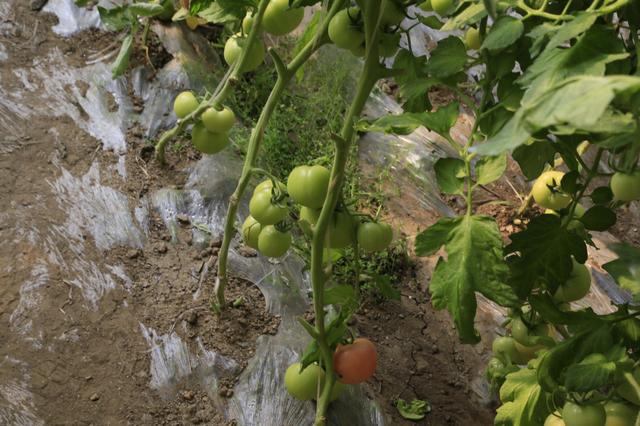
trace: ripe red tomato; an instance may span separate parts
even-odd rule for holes
[[[369,340],[365,338],[356,338],[352,344],[342,345],[338,345],[333,356],[334,369],[338,377],[338,381],[345,384],[356,384],[364,382],[372,376],[375,372],[377,361],[377,356],[374,344]]]
[[[213,133],[207,130],[201,122],[197,122],[192,129],[192,141],[196,149],[205,154],[216,154],[229,145],[228,133]]]

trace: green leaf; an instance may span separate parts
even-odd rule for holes
[[[580,237],[561,226],[561,219],[553,215],[540,215],[533,218],[526,229],[510,236],[511,244],[504,249],[511,269],[511,279],[517,289],[519,295],[526,296],[535,285],[544,284],[552,295],[558,287],[566,282],[570,275],[572,268],[572,255],[579,262],[584,263],[587,258],[586,245]]]
[[[353,304],[356,300],[356,295],[354,287],[347,285],[335,285],[329,288],[325,288],[324,293],[324,301],[325,305],[348,305]]]
[[[430,28],[437,29],[441,29],[443,26],[443,24],[435,15],[427,16],[418,15],[417,18],[420,22],[422,24]]]
[[[292,55],[293,57],[297,56],[308,43],[313,39],[318,28],[324,16],[324,12],[321,10],[315,13],[305,28],[301,36],[299,36],[294,47]],[[296,78],[298,82],[301,82],[304,76],[304,63],[296,72]]]
[[[608,248],[618,255],[618,259],[614,260],[603,265],[603,267],[616,281],[620,287],[630,292],[636,302],[640,302],[640,249],[625,243],[616,243],[608,246]]]
[[[419,256],[429,256],[435,254],[443,245],[447,244],[453,229],[458,226],[460,219],[459,217],[443,217],[426,230],[417,235],[416,240],[416,254]]]
[[[480,118],[479,123],[479,127],[482,132],[489,137],[495,136],[513,116],[513,113],[502,107],[497,107],[483,114]]]
[[[600,205],[596,205],[587,210],[579,220],[583,223],[586,229],[597,231],[604,231],[608,229],[616,223],[617,219],[615,212],[604,206]]]
[[[598,17],[598,13],[585,12],[583,13],[579,13],[574,19],[567,21],[560,26],[550,40],[545,49],[547,52],[582,34],[588,30],[594,24]]]
[[[244,15],[244,9],[227,9],[223,8],[220,4],[216,2],[208,6],[208,7],[197,12],[197,16],[201,18],[210,23],[219,24],[223,24],[237,21],[240,17]],[[232,12],[236,11],[236,13]]]
[[[498,408],[494,423],[497,426],[538,426],[543,424],[545,419],[550,413],[553,406],[552,396],[548,393],[544,391],[538,383],[536,371],[533,367],[527,367],[515,372],[507,375],[506,380],[500,389],[500,399],[503,405]]]
[[[487,15],[487,11],[482,3],[477,3],[471,5],[458,14],[448,19],[441,29],[443,31],[449,31],[462,28],[468,25],[472,25],[479,21]]]
[[[406,113],[395,115],[387,115],[373,121],[374,122],[361,121],[356,124],[356,129],[360,131],[365,131],[389,133],[403,135],[410,134],[418,127],[423,126],[446,137],[457,120],[458,116],[459,104],[454,102],[433,112],[411,113]]]
[[[586,392],[597,389],[613,382],[617,368],[616,363],[608,361],[603,362],[595,362],[574,364],[569,366],[565,372],[566,377],[564,385],[569,392]]]
[[[98,10],[100,17],[101,21],[109,30],[114,31],[120,31],[132,25],[132,18],[125,6],[122,6],[109,9],[103,8],[105,7],[98,6]]]
[[[446,194],[461,194],[463,190],[465,181],[464,178],[465,164],[463,160],[456,158],[440,158],[434,165],[438,185],[442,192]]]
[[[614,196],[612,191],[609,186],[602,186],[604,187],[599,187],[593,190],[590,195],[591,198],[594,203],[603,205],[608,203],[612,201]]]
[[[564,381],[566,369],[570,365],[582,360],[586,356],[592,353],[606,353],[613,345],[612,326],[609,322],[602,320],[598,326],[591,326],[573,335],[542,354],[538,368],[537,378],[542,388],[549,392],[555,391]]]
[[[435,309],[448,309],[453,318],[462,343],[477,343],[480,337],[474,327],[475,314],[477,305],[475,292],[479,292],[486,297],[503,306],[513,306],[518,300],[512,288],[506,284],[508,269],[502,256],[502,238],[494,219],[486,216],[471,216],[467,215],[454,220],[446,238],[445,248],[448,256],[447,260],[441,257],[438,261],[429,288]]]
[[[435,77],[447,77],[464,70],[464,67],[467,61],[467,56],[466,49],[463,42],[456,36],[451,36],[440,41],[434,51],[432,51],[431,56],[425,67],[425,71],[429,74]]]
[[[135,15],[146,17],[152,17],[160,14],[164,11],[164,7],[160,4],[146,3],[142,3],[136,2],[138,3],[133,3],[129,5],[129,10]]]
[[[555,150],[553,144],[549,141],[546,140],[542,141],[536,141],[529,145],[521,145],[514,150],[512,156],[518,163],[523,173],[528,180],[532,180],[538,177],[543,171],[546,165],[553,165],[555,156]]]
[[[521,20],[510,16],[501,16],[491,28],[482,44],[481,49],[485,49],[491,52],[497,52],[515,43],[522,35],[524,31],[524,25]]]
[[[124,39],[121,46],[120,50],[115,60],[112,65],[112,78],[114,79],[119,77],[124,74],[128,67],[130,59],[131,54],[133,50],[133,34],[128,34]]]
[[[492,137],[484,143],[470,148],[470,152],[474,152],[480,155],[497,155],[514,149],[526,143],[530,139],[531,134],[524,126],[522,121],[523,113],[523,108],[520,108],[500,130],[496,135]]]
[[[408,403],[404,399],[399,398],[396,402],[396,407],[400,415],[404,418],[408,420],[418,421],[423,419],[431,410],[431,406],[427,401],[415,399]]]
[[[507,163],[506,154],[495,156],[491,156],[483,157],[477,162],[475,171],[476,173],[478,185],[485,185],[497,180],[500,178],[506,169]]]

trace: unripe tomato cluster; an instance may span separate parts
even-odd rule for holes
[[[288,177],[286,186],[279,182],[274,190],[272,179],[267,179],[256,186],[249,204],[250,216],[246,218],[242,227],[242,234],[245,244],[270,257],[280,257],[286,253],[291,244],[291,234],[287,229],[286,221],[290,211],[289,201],[299,205],[300,211],[298,223],[304,234],[312,236],[329,189],[330,171],[325,167],[318,165],[301,165],[293,169]],[[392,228],[386,223],[368,221],[362,222],[357,220],[346,210],[334,211],[327,232],[328,249],[341,249],[354,245],[356,241],[363,250],[369,252],[377,252],[385,250],[392,241],[393,233]]]
[[[225,107],[219,110],[209,106],[197,119],[191,131],[192,141],[196,149],[201,152],[207,154],[216,154],[229,145],[229,141],[228,132],[233,126],[236,120],[235,115],[229,108]],[[194,94],[188,90],[179,94],[174,101],[174,112],[179,119],[184,119],[198,109],[200,103]]]
[[[262,21],[261,30],[276,36],[281,36],[292,32],[301,22],[304,16],[304,8],[289,8],[289,0],[271,0],[265,10]],[[247,36],[250,31],[254,21],[253,13],[249,12],[242,21],[242,31],[235,34],[228,39],[224,48],[224,58],[227,64],[231,67],[240,57],[248,38]],[[251,47],[244,65],[240,72],[249,72],[254,70],[264,61],[266,52],[264,42],[258,37]]]
[[[328,31],[329,37],[334,44],[340,48],[348,50],[354,55],[358,57],[363,57],[366,52],[366,46],[362,13],[359,7],[349,7],[338,12],[332,19],[329,25]],[[379,56],[385,58],[394,56],[399,49],[400,35],[398,32],[399,26],[405,17],[405,13],[404,6],[399,3],[392,1],[387,3],[380,20],[381,32],[379,39]]]
[[[333,355],[333,366],[337,379],[331,392],[330,401],[336,400],[345,389],[345,385],[362,383],[372,377],[375,372],[377,361],[377,356],[375,346],[371,341],[365,338],[357,338],[351,343],[337,346]],[[311,364],[301,371],[301,363],[294,363],[288,367],[285,373],[285,386],[290,395],[299,400],[309,400],[316,399],[319,392],[325,384],[326,371],[317,364]]]

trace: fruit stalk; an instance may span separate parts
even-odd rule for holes
[[[380,2],[369,0],[361,5],[364,12],[366,44],[367,50],[362,73],[359,79],[357,91],[344,121],[340,136],[335,138],[336,146],[336,151],[332,167],[329,189],[313,233],[311,252],[311,275],[313,291],[313,301],[315,316],[315,326],[318,334],[317,341],[326,377],[322,391],[317,402],[316,415],[314,426],[322,426],[326,424],[326,413],[330,400],[331,393],[336,379],[333,369],[333,354],[327,340],[324,321],[324,289],[326,278],[323,268],[323,254],[325,239],[330,221],[340,196],[341,189],[345,181],[346,167],[355,133],[355,120],[359,117],[366,102],[375,84],[382,74],[378,60],[378,31],[380,15],[386,4],[386,0]]]
[[[233,86],[237,83],[245,63],[250,58],[249,53],[253,45],[258,38],[264,13],[269,3],[269,0],[261,0],[244,48],[239,58],[233,65],[230,70],[221,81],[214,95],[210,97],[207,101],[201,103],[195,110],[185,117],[179,120],[174,127],[163,134],[155,147],[155,156],[157,161],[161,164],[165,164],[165,147],[167,142],[175,137],[183,130],[185,126],[203,113],[207,108],[212,107],[218,109],[222,103],[229,95]]]
[[[231,241],[234,235],[234,224],[240,200],[244,193],[252,175],[256,157],[268,123],[285,89],[300,68],[322,45],[330,20],[342,7],[344,0],[334,2],[318,28],[314,36],[289,64],[285,66],[277,54],[272,49],[268,50],[274,61],[278,75],[277,80],[262,111],[255,127],[252,131],[242,172],[236,188],[229,201],[229,205],[225,224],[223,240],[219,253],[218,268],[214,292],[216,299],[213,309],[220,310],[225,306],[225,290],[228,280],[227,274],[228,254]]]

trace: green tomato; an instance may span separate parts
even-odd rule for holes
[[[365,44],[363,44],[353,49],[350,49],[350,51],[354,56],[362,58],[363,57],[366,55],[366,48]]]
[[[328,234],[329,232],[329,248],[336,249],[340,249],[352,245],[355,239],[355,224],[352,216],[346,212],[338,212],[333,216],[329,225]]]
[[[562,410],[562,416],[566,426],[605,426],[606,415],[603,406],[599,404],[594,404],[580,405],[567,400]]]
[[[289,9],[289,0],[270,0],[264,13],[262,24],[264,30],[271,34],[279,36],[290,33],[292,31],[300,24],[304,16],[304,8],[299,8]]]
[[[245,220],[242,226],[242,234],[243,240],[247,246],[252,247],[250,248],[258,249],[258,239],[260,234],[262,230],[262,226],[256,219],[249,215]]]
[[[272,203],[272,191],[269,189],[265,189],[254,193],[250,201],[249,206],[250,213],[257,221],[263,225],[273,225],[285,219],[288,213],[288,207],[277,205]]]
[[[334,384],[330,397],[330,401],[332,402],[338,399],[340,396],[344,391],[346,389],[347,385],[336,381]]]
[[[391,34],[387,33],[382,33],[380,37],[379,48],[379,53],[380,57],[386,58],[394,56],[398,50],[401,36],[399,33],[395,33]]]
[[[271,179],[267,178],[261,182],[255,187],[253,192],[254,194],[266,189],[267,190],[271,191],[273,187],[273,183]],[[286,187],[283,183],[278,181],[277,184],[280,191],[284,193],[286,191]]]
[[[433,7],[431,1],[432,0],[427,0],[423,2],[417,6],[422,10],[428,12],[429,12],[433,11]]]
[[[360,9],[356,7],[352,7],[339,11],[331,20],[328,29],[329,38],[337,46],[344,49],[351,50],[355,49],[364,44],[365,40],[365,36],[362,29],[361,16]]]
[[[178,118],[183,118],[187,116],[197,109],[199,105],[199,103],[195,95],[190,91],[184,91],[177,96],[174,101],[174,112]]]
[[[532,359],[536,358],[539,351],[548,349],[546,346],[542,345],[527,346],[523,345],[516,341],[514,344],[515,347],[518,352],[520,359],[522,363],[526,363]]]
[[[299,166],[293,169],[288,178],[287,183],[287,190],[292,199],[296,202],[304,206],[316,209],[322,207],[327,194],[330,177],[330,172],[327,168],[317,165],[312,166]]]
[[[626,202],[640,199],[640,170],[630,173],[615,172],[611,179],[610,184],[615,200]]]
[[[570,204],[571,200],[570,196],[559,191],[562,178],[565,173],[558,171],[547,171],[540,175],[533,186],[532,191],[533,197],[537,204],[544,208],[558,210],[566,207]],[[555,189],[553,191],[548,188],[550,187]]]
[[[474,27],[470,27],[465,34],[465,43],[468,49],[479,50],[482,44],[482,40],[479,29]]]
[[[300,373],[301,363],[294,363],[288,367],[285,373],[285,387],[291,396],[297,399],[306,401],[315,399],[319,388],[319,385],[324,382],[325,374],[324,370],[316,364],[310,364]]]
[[[213,133],[207,130],[201,122],[197,122],[192,129],[192,142],[197,150],[205,154],[214,154],[219,152],[229,145],[228,133]]]
[[[621,397],[634,404],[640,407],[640,399],[635,391],[631,385],[625,380],[621,384],[617,386],[616,391]],[[640,367],[634,370],[633,375],[634,378],[637,383],[640,383]]]
[[[604,426],[634,426],[638,417],[638,408],[620,402],[608,401],[604,407],[606,415],[606,421]]]
[[[253,16],[251,12],[247,12],[245,16],[242,21],[242,29],[244,33],[245,34],[249,34],[251,29],[253,25],[254,20]]]
[[[393,1],[386,2],[386,6],[381,17],[381,25],[388,27],[394,27],[398,25],[403,21],[405,17],[405,13],[402,6]]]
[[[584,297],[589,292],[591,284],[591,274],[588,268],[584,265],[579,263],[572,258],[573,267],[567,282],[559,287],[554,295],[554,299],[561,302],[570,302],[578,300]]]
[[[292,238],[290,232],[279,232],[272,224],[264,227],[260,233],[258,240],[258,249],[264,256],[276,258],[283,256],[288,250],[291,245]]]
[[[246,42],[247,38],[238,33],[228,39],[225,45],[224,52],[224,57],[227,64],[231,66],[236,62],[241,55],[243,46]],[[265,48],[262,40],[257,39],[253,44],[248,54],[249,55],[241,71],[244,72],[254,71],[264,60],[265,56]]]
[[[554,413],[549,415],[546,419],[543,426],[566,426],[564,421],[557,410]]]
[[[446,15],[452,11],[454,4],[454,0],[431,0],[431,5],[434,11],[440,15],[442,16]]]
[[[359,225],[357,231],[357,240],[360,247],[364,250],[370,252],[379,252],[385,250],[391,242],[393,237],[393,231],[390,225],[380,222],[364,222]]]
[[[530,346],[537,347],[537,350],[545,346],[537,343],[532,345],[532,338],[539,336],[550,336],[552,331],[550,325],[545,323],[536,325],[533,329],[528,328],[525,322],[519,317],[515,317],[511,323],[511,333],[516,342],[524,346]]]
[[[505,363],[512,362],[510,363],[521,364],[526,363],[528,360],[523,359],[515,346],[516,342],[512,337],[498,337],[493,341],[492,346],[492,350],[495,356],[497,357]]]
[[[316,223],[319,217],[321,210],[311,209],[307,207],[302,207],[300,210],[299,224],[305,234],[309,236],[312,235],[313,230]]]
[[[210,132],[217,133],[226,133],[232,128],[235,122],[235,115],[232,110],[226,107],[221,110],[217,110],[212,107],[205,109],[201,116],[201,119],[204,125]]]

